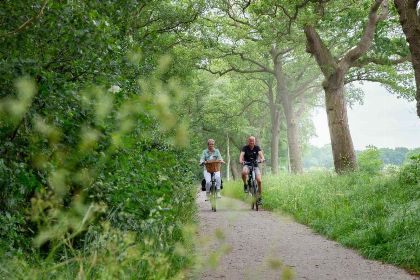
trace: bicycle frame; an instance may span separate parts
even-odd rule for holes
[[[245,162],[249,169],[248,180],[247,184],[248,184],[249,195],[251,196],[252,202],[251,200],[252,205],[251,205],[253,210],[255,205],[255,210],[258,211],[258,205],[257,201],[259,193],[258,192],[258,186],[256,180],[255,168],[257,167],[258,161],[253,161],[255,162]]]

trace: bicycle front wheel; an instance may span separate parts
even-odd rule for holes
[[[257,182],[254,180],[252,183],[252,187],[253,203],[255,206],[255,210],[257,211],[259,210],[258,197],[258,189]],[[253,208],[254,210],[254,207]]]
[[[212,211],[216,212],[216,205],[217,197],[216,188],[214,184],[212,184],[211,189],[210,199],[212,210]]]

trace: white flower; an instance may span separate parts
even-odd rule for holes
[[[112,85],[108,90],[109,92],[114,93],[118,93],[121,89],[118,85]]]

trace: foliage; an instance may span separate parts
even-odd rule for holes
[[[318,147],[309,145],[306,150],[304,156],[304,165],[305,169],[318,169],[316,168],[333,169],[333,159],[331,151],[331,145],[326,145],[322,147]],[[393,168],[389,166],[389,165],[398,167],[409,161],[409,156],[417,154],[419,149],[410,149],[403,147],[397,147],[392,149],[390,148],[377,148],[380,156],[380,161],[382,161],[384,166],[382,167]],[[367,150],[366,149],[362,151],[356,151],[357,156],[360,157],[360,154]],[[375,160],[378,161],[377,157]]]
[[[380,156],[380,150],[377,148],[373,146],[368,146],[365,150],[359,153],[357,158],[358,162],[359,171],[369,174],[373,175],[379,173],[382,167],[383,163]]]
[[[410,151],[408,148],[402,147],[397,147],[393,149],[385,148],[380,148],[380,152],[382,160],[383,160],[384,164],[390,164],[401,165],[405,162],[406,154]]]
[[[420,183],[420,154],[415,154],[417,155],[412,155],[409,162],[403,166],[400,172],[400,182],[404,184],[411,185],[419,185]]]
[[[159,1],[119,3],[114,1],[92,2],[75,1],[71,3],[44,1],[30,6],[20,2],[7,1],[1,4],[0,73],[0,206],[1,220],[0,233],[1,277],[35,278],[135,278],[150,279],[185,278],[193,263],[189,255],[192,249],[192,238],[186,227],[195,218],[193,175],[190,159],[194,156],[192,151],[184,149],[188,138],[186,123],[177,111],[181,88],[178,84],[190,75],[192,67],[184,62],[181,44],[188,36],[184,31],[200,12],[201,3],[184,1]],[[25,28],[18,27],[33,13]]]

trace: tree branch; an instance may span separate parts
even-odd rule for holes
[[[407,55],[407,56],[399,58],[399,59],[379,58],[369,57],[357,60],[351,66],[361,68],[371,63],[379,65],[395,65],[400,64],[406,62],[410,62],[412,58],[411,59],[411,55]]]
[[[290,52],[295,48],[291,47],[289,48],[288,48],[284,50],[278,51],[278,53],[276,54],[274,59],[277,60],[280,55],[283,55]]]
[[[197,69],[204,70],[213,74],[217,74],[220,76],[222,76],[230,72],[234,72],[246,74],[247,73],[262,73],[266,72],[265,70],[261,69],[240,69],[236,67],[232,66],[229,68],[228,69],[215,71],[205,67],[197,66]]]
[[[205,67],[197,66],[197,69],[203,70],[208,72],[212,74],[219,74],[217,75],[222,76],[230,72],[234,71],[235,70],[231,68],[224,70],[215,71]]]
[[[38,19],[43,15],[45,7],[46,7],[49,0],[45,0],[38,14],[29,19],[22,24],[16,29],[13,31],[6,33],[5,36],[8,36],[15,35],[20,32],[27,28],[31,25]]]
[[[292,22],[297,19],[298,14],[300,9],[307,5],[311,0],[304,0],[303,2],[294,6],[294,11],[293,15],[290,14],[285,7],[279,4],[276,5],[276,10],[274,11],[277,11],[277,8],[280,7],[280,8],[283,12],[285,16],[289,19],[287,27],[285,32],[278,32],[277,35],[287,35],[291,33],[291,30]]]
[[[315,29],[313,25],[305,25],[304,30],[307,40],[306,51],[311,54],[314,55],[317,62],[320,67],[321,71],[323,72],[324,76],[329,76],[338,66],[336,61],[329,50],[325,45],[319,35]]]
[[[227,3],[228,5],[226,11],[227,14],[229,18],[233,20],[235,22],[249,27],[253,27],[249,22],[242,20],[239,19],[234,16],[231,12],[231,10],[232,6]],[[242,10],[244,11],[242,12],[244,12],[246,8]],[[249,6],[250,2],[248,5]]]
[[[239,57],[240,56],[242,60],[251,62],[252,63],[260,67],[261,70],[264,70],[259,72],[266,72],[270,73],[275,74],[274,70],[269,68],[269,67],[258,62],[245,56],[243,53],[239,53]]]
[[[352,66],[352,62],[353,63],[365,53],[370,47],[372,43],[376,27],[379,17],[377,14],[379,8],[384,0],[376,0],[373,4],[370,9],[368,21],[362,36],[358,44],[353,48],[349,50],[341,60],[339,64],[343,69],[347,69]]]

